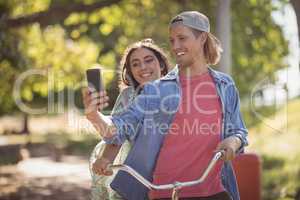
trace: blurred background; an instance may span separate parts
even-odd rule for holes
[[[91,152],[100,138],[82,114],[81,88],[85,85],[85,69],[95,66],[102,66],[105,86],[111,99],[110,106],[105,112],[109,113],[119,92],[118,85],[119,63],[123,52],[128,44],[144,38],[153,38],[160,47],[169,52],[168,25],[170,18],[184,10],[197,10],[209,16],[213,33],[221,40],[224,50],[221,62],[216,68],[232,75],[240,92],[242,110],[249,132],[250,144],[246,152],[253,153],[259,157],[261,170],[261,199],[270,200],[300,199],[300,131],[300,105],[299,46],[300,0],[175,0],[171,1],[159,0],[0,0],[0,196],[0,200],[39,199],[89,199],[90,183],[88,160]],[[168,55],[173,63],[172,55]]]

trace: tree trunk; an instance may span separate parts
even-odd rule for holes
[[[295,11],[296,16],[297,20],[298,32],[299,50],[300,48],[300,1],[298,0],[292,0],[290,1]],[[300,69],[300,62],[299,64],[299,71]]]
[[[29,117],[27,113],[24,113],[23,118],[23,127],[21,131],[21,134],[29,135],[30,133],[29,127],[28,124]]]
[[[223,51],[221,59],[219,65],[219,70],[226,73],[230,74],[231,72],[231,23],[230,8],[230,4],[231,4],[230,0],[218,0],[217,12],[216,31],[217,37],[219,38],[223,48]]]
[[[29,115],[26,113],[24,113],[23,118],[23,127],[20,133],[26,135],[26,142],[25,146],[28,147],[28,145],[32,144],[31,143],[31,139],[30,135],[31,133],[29,127]]]

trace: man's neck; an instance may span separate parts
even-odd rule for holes
[[[200,63],[194,63],[193,65],[185,67],[181,67],[180,70],[180,74],[185,75],[183,76],[188,76],[192,77],[190,76],[200,75],[206,73],[208,70],[208,65],[206,63],[202,63],[198,62]]]

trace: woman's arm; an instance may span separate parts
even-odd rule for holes
[[[92,166],[93,171],[99,175],[104,175],[109,176],[113,174],[113,172],[112,170],[107,168],[109,164],[112,164],[117,155],[118,154],[121,147],[120,145],[109,144],[105,144],[105,146],[102,155],[98,158],[96,160],[93,164],[93,168]]]
[[[104,149],[102,153],[98,159],[93,163],[93,170],[100,175],[112,175],[113,172],[107,168],[109,164],[112,164],[119,152],[121,148],[121,145],[108,144],[104,144]],[[114,107],[112,111],[112,115],[119,113],[126,107],[130,104],[132,103],[131,95],[134,95],[134,89],[129,87],[122,90],[115,103]]]
[[[112,122],[112,121],[109,116],[105,116],[101,113],[97,111],[100,110],[100,112],[104,108],[108,106],[108,101],[109,99],[105,91],[102,91],[98,93],[96,92],[89,91],[89,89],[88,88],[84,88],[82,92],[86,118],[90,121],[103,138],[109,138],[113,137],[116,133],[116,128]]]

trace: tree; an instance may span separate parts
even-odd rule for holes
[[[9,13],[21,8],[25,12],[33,12],[36,6],[23,6],[15,2],[1,2],[1,8],[3,12],[1,12],[0,43],[1,47],[0,58],[0,71],[1,75],[0,88],[1,99],[0,114],[6,114],[21,108],[19,103],[17,106],[12,92],[17,82],[24,73],[31,72],[28,70],[38,70],[44,75],[42,76],[35,74],[26,77],[20,86],[17,101],[26,104],[26,108],[34,107],[39,108],[47,105],[47,97],[52,90],[57,94],[63,92],[65,88],[72,88],[76,82],[83,79],[84,69],[96,63],[98,53],[98,49],[92,41],[88,38],[82,38],[76,42],[67,38],[66,32],[59,24],[59,18],[55,26],[45,26],[44,28],[38,23],[33,23],[36,21],[27,22],[36,14],[29,14],[29,17],[8,18]],[[28,127],[28,114],[33,112],[25,111],[23,105],[24,123],[22,132],[26,133],[29,132]],[[46,18],[33,18],[39,20],[45,24]],[[39,2],[27,1],[34,5],[39,4]],[[54,76],[53,82],[49,79]],[[48,19],[49,24],[52,20]],[[46,114],[47,110],[43,113]]]
[[[61,22],[68,17],[71,13],[78,12],[91,12],[95,10],[115,4],[121,1],[122,0],[107,0],[105,1],[98,1],[91,3],[93,4],[77,3],[78,2],[69,3],[55,4],[55,3],[50,5],[48,10],[38,12],[24,16],[22,16],[14,18],[10,18],[6,16],[3,16],[1,21],[2,25],[6,28],[15,28],[32,24],[33,23],[38,23],[42,26],[46,26],[54,24]]]
[[[218,3],[216,16],[217,16],[216,28],[216,32],[218,37],[219,38],[222,45],[223,51],[221,59],[219,64],[218,65],[220,70],[223,72],[230,74],[231,72],[231,64],[232,66],[231,59],[231,15],[230,17],[231,9],[231,1],[229,0],[219,0]]]
[[[55,77],[61,77],[61,79],[48,89],[48,82],[45,77],[33,77],[27,80],[22,89],[22,98],[35,105],[41,101],[45,103],[49,90],[59,92],[69,88],[74,88],[74,84],[83,80],[85,69],[95,63],[99,63],[109,70],[118,71],[118,63],[125,48],[128,44],[145,37],[152,37],[161,46],[168,51],[168,24],[171,17],[182,11],[197,9],[210,17],[212,33],[215,33],[216,23],[215,11],[218,5],[218,1],[213,1],[181,0],[172,1],[156,0],[152,1],[146,0],[118,0],[111,1],[105,0],[101,1],[97,0],[51,0],[47,1],[23,0],[14,1],[0,1],[1,19],[1,47],[6,44],[5,48],[1,48],[0,63],[0,73],[6,73],[5,79],[1,80],[0,89],[1,94],[8,94],[12,89],[12,84],[21,73],[29,69],[46,70]],[[283,59],[287,52],[287,46],[280,28],[272,21],[271,14],[273,9],[271,0],[254,1],[250,0],[243,1],[231,0],[232,43],[232,73],[243,97],[247,96],[255,84],[267,76],[273,79],[276,70],[285,67]],[[114,99],[117,94],[117,75],[112,73],[106,76],[108,88]],[[0,103],[6,111],[2,110],[2,114],[16,109],[12,98],[5,96],[5,103],[2,99]]]
[[[281,69],[287,66],[284,59],[288,53],[287,41],[285,39],[282,32],[281,27],[274,22],[271,16],[272,11],[276,9],[270,0],[252,1],[253,0],[245,1],[232,0],[232,49],[233,63],[232,68],[233,76],[239,88],[240,94],[243,98],[249,98],[252,88],[258,83],[267,79],[269,83],[277,81],[275,75],[277,70]]]
[[[300,44],[300,1],[298,0],[290,0],[291,3],[295,11],[296,16],[297,20],[298,30],[298,34],[299,46]],[[299,71],[300,69],[300,62],[299,64]],[[300,45],[299,48],[300,50]]]

